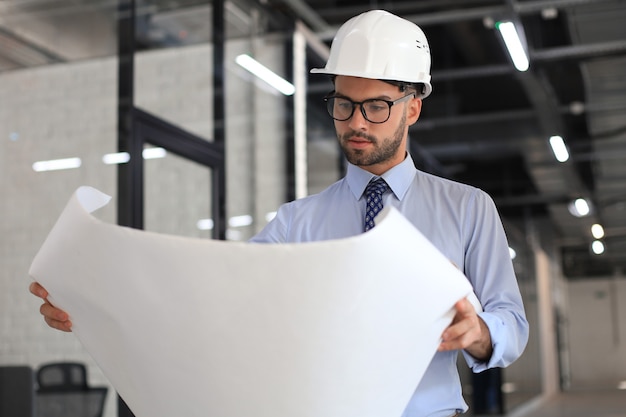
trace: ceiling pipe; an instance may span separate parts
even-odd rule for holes
[[[595,56],[613,54],[617,55],[626,53],[626,40],[618,40],[618,41],[594,43],[595,44],[576,45],[561,47],[549,48],[541,50],[530,51],[530,59],[533,63],[554,61],[566,59],[577,59],[590,58]],[[433,71],[432,77],[434,82],[483,77],[512,74],[516,72],[514,68],[510,65],[496,65],[459,69]]]
[[[572,58],[587,58],[600,55],[604,56],[611,55],[617,55],[626,53],[626,40],[618,40],[616,41],[602,42],[598,43],[577,45],[562,47],[558,47],[541,50],[530,51],[531,60],[536,62],[551,61]]]
[[[507,5],[486,7],[466,8],[460,8],[461,4],[458,5],[459,9],[441,12],[437,12],[413,15],[402,15],[402,17],[415,23],[421,27],[443,24],[462,21],[477,20],[481,20],[486,17],[493,16],[501,16],[510,12],[511,8]],[[533,14],[548,8],[555,8],[559,9],[593,3],[596,4],[615,1],[612,0],[537,0],[528,2],[516,3],[513,7],[514,11],[520,15]],[[339,26],[332,26],[318,34],[322,39],[328,41],[332,40]],[[368,10],[367,6],[361,8],[352,10],[350,16]],[[337,14],[344,13],[344,8],[335,8],[332,13]],[[396,10],[391,7],[389,11],[393,12]],[[324,12],[318,14],[324,17]]]
[[[322,32],[327,31],[331,29],[330,25],[313,9],[303,0],[284,0],[285,3],[291,7],[291,8],[296,14],[302,20],[315,31]]]
[[[6,58],[21,66],[38,65],[43,65],[53,63],[66,62],[65,58],[7,29],[0,27],[0,43],[8,47],[9,52],[3,54]]]

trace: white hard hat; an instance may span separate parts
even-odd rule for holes
[[[411,83],[422,83],[424,87],[420,97],[425,99],[432,91],[430,71],[431,60],[430,51],[427,40],[422,30],[415,24],[383,10],[372,10],[352,18],[342,25],[338,31],[331,45],[330,56],[324,68],[311,69],[311,73],[315,73],[350,76],[384,80],[401,81]]]

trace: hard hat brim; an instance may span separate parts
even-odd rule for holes
[[[413,79],[405,79],[408,77],[402,77],[402,79],[391,77],[383,77],[379,74],[368,74],[367,72],[359,71],[361,72],[355,71],[351,72],[345,71],[332,71],[325,68],[312,68],[309,73],[316,74],[322,74],[338,76],[346,76],[371,79],[376,80],[381,80],[396,81],[412,83],[420,83],[424,85],[424,88],[422,93],[418,95],[418,98],[424,99],[430,95],[432,91],[432,87],[430,83],[430,75],[423,74],[419,74]]]

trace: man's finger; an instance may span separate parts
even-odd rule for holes
[[[68,320],[69,318],[68,314],[62,310],[59,309],[51,305],[51,304],[47,302],[42,304],[40,308],[40,313],[45,317],[47,317],[53,320],[64,321]]]
[[[71,328],[72,324],[69,320],[64,321],[60,321],[51,319],[48,317],[44,316],[44,319],[47,324],[51,327],[65,332],[71,332]]]
[[[455,308],[457,312],[457,314],[466,315],[470,314],[474,314],[476,313],[474,308],[470,302],[466,299],[465,298],[460,300],[455,304]]]
[[[45,299],[48,297],[48,293],[40,284],[36,282],[32,282],[29,287],[30,292],[34,295],[40,298]]]

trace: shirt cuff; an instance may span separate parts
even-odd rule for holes
[[[506,366],[503,361],[503,355],[504,357],[506,335],[504,329],[505,325],[499,317],[495,314],[486,312],[484,312],[477,314],[485,323],[490,333],[492,348],[493,350],[490,359],[487,361],[478,360],[464,350],[463,349],[463,354],[468,365],[474,373],[478,373],[490,368]]]

